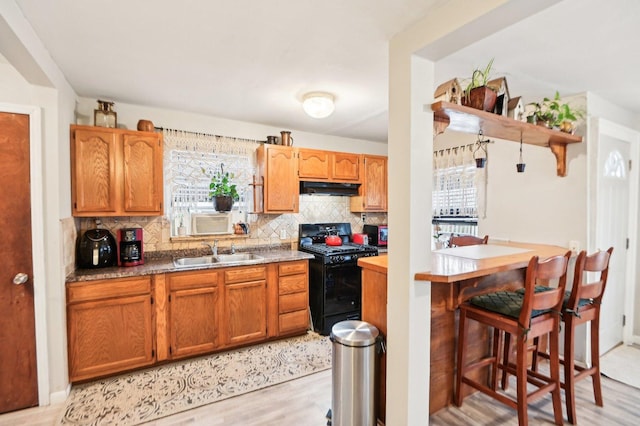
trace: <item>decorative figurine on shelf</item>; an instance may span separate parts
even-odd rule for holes
[[[115,128],[117,127],[117,113],[113,110],[114,102],[98,100],[98,109],[94,110],[94,125],[102,127]]]

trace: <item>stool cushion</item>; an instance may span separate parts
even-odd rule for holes
[[[588,305],[593,303],[593,299],[580,299],[578,303],[578,308]],[[569,301],[571,294],[571,290],[567,290],[564,297],[563,302],[563,308],[565,308]],[[550,287],[542,286],[535,286],[534,291],[535,293],[547,291],[552,289]],[[524,288],[519,288],[515,292],[524,295]]]
[[[490,293],[473,297],[469,300],[471,304],[487,310],[515,318],[519,317],[524,297],[522,293],[505,291],[500,291],[498,292]],[[532,318],[547,312],[549,310],[532,310]]]

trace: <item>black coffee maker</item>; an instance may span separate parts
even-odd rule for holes
[[[79,268],[97,268],[113,266],[117,265],[117,250],[116,241],[112,234],[107,229],[89,229],[78,239],[77,252],[77,263]]]
[[[118,264],[121,266],[135,266],[144,264],[143,232],[143,228],[124,228],[117,231],[118,251]]]

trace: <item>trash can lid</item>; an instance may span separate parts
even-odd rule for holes
[[[358,347],[370,346],[376,343],[379,333],[378,329],[374,326],[366,322],[354,320],[350,320],[337,323],[332,327],[331,339],[345,346]]]

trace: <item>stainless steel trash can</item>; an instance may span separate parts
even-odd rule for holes
[[[333,326],[330,338],[332,342],[332,401],[331,422],[332,426],[372,426],[376,425],[375,404],[375,393],[377,354],[377,347],[379,340],[379,330],[374,326],[362,321],[349,320],[340,322]]]

